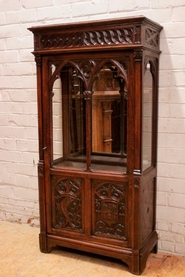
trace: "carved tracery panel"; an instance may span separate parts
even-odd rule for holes
[[[129,28],[124,28],[103,30],[99,31],[100,30],[92,31],[73,32],[71,33],[59,34],[58,36],[54,36],[51,34],[46,34],[39,37],[40,42],[39,47],[37,45],[37,49],[45,49],[54,48],[52,47],[59,48],[67,48],[71,47],[75,48],[76,47],[91,46],[100,45],[102,46],[107,45],[126,44],[130,44],[134,42],[134,36],[133,27],[127,27]]]
[[[159,41],[159,35],[157,31],[150,28],[146,28],[145,31],[145,36],[146,44],[147,44],[153,47],[158,47]]]
[[[110,237],[114,237],[121,238],[126,240],[125,227],[125,217],[126,201],[125,197],[126,193],[126,184],[115,183],[108,181],[93,180],[93,202],[94,200],[93,206],[94,210],[93,212],[94,216],[94,220],[93,225],[94,223],[93,233],[96,235],[105,235]]]
[[[83,182],[81,178],[62,178],[64,179],[59,179],[54,181],[55,189],[55,193],[54,197],[55,201],[55,219],[54,217],[55,224],[54,228],[58,228],[74,230],[82,232],[82,186]]]
[[[88,60],[90,59],[82,60],[61,60],[61,62],[57,61],[51,61],[50,64],[50,90],[52,90],[52,87],[55,80],[60,77],[63,68],[67,67],[70,68],[70,67],[74,68],[77,77],[83,81],[84,85],[84,90],[87,91],[91,91],[94,80],[98,79],[100,77],[99,74],[100,71],[105,65],[112,70],[113,73],[115,78],[122,78],[124,81],[127,88],[127,81],[128,60],[127,58],[125,59],[116,60],[112,59],[108,59]]]

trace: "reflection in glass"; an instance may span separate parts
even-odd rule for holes
[[[149,167],[152,163],[152,116],[153,104],[152,106],[153,100],[153,77],[151,72],[150,63],[148,63],[145,70],[144,79],[143,99],[143,170]]]
[[[124,85],[120,86],[121,81],[114,77],[115,73],[115,68],[113,67],[104,66],[99,73],[99,78],[93,83],[92,106],[92,168],[97,169],[96,163],[101,163],[101,166],[97,166],[99,170],[111,170],[111,165],[116,162],[117,166],[117,170],[119,171],[119,165],[122,166],[122,171],[126,160],[126,134],[124,126],[126,125],[127,118],[126,110],[127,102],[124,96]],[[114,171],[116,170],[114,166]],[[123,85],[123,79],[122,82]]]
[[[93,86],[92,109],[92,152],[98,152],[111,153],[115,152],[120,153],[120,103],[121,99],[119,91],[120,90],[119,83],[113,78],[113,74],[110,69],[106,68],[101,70],[99,74],[100,78],[95,81]]]

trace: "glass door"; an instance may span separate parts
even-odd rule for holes
[[[127,73],[122,63],[114,60],[109,61],[105,60],[90,61],[81,61],[70,61],[66,63],[58,63],[55,67],[52,63],[51,76],[50,80],[52,84],[52,141],[52,164],[55,166],[60,166],[83,170],[96,171],[111,171],[121,173],[126,173],[127,155],[127,106],[128,102],[127,85]]]

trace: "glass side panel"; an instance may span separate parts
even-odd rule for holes
[[[150,63],[148,63],[146,69],[144,76],[143,98],[143,125],[142,129],[143,135],[143,170],[151,166],[152,162],[152,121],[153,101],[153,77],[151,72]]]
[[[62,104],[61,85],[61,81],[60,79],[56,79],[53,86],[52,108],[53,116],[52,115],[53,118],[53,160],[57,160],[63,157],[63,147],[62,128]]]
[[[71,69],[70,70],[70,78],[69,105],[69,126],[70,138],[69,153],[71,157],[77,157],[85,154],[85,105],[82,86],[82,82],[76,75],[76,74],[75,70]]]

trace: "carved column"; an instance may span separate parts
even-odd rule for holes
[[[142,67],[143,51],[141,50],[135,50],[134,53],[134,63],[135,89],[134,87],[135,93],[134,97],[135,105],[135,113],[134,120],[135,128],[134,157],[135,155],[134,162],[134,174],[137,174],[141,172],[141,139],[140,130],[142,122],[142,112],[141,108],[142,104]]]

